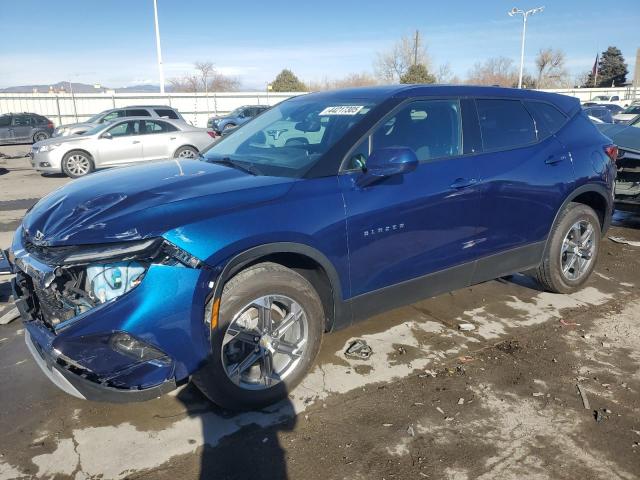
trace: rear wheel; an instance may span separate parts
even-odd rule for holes
[[[179,148],[178,148],[174,154],[174,158],[196,158],[198,154],[198,150],[193,147],[188,146],[184,146]]]
[[[587,205],[575,203],[570,203],[560,215],[550,234],[543,261],[535,272],[536,279],[549,291],[556,293],[570,293],[580,288],[589,278],[594,268],[599,250],[601,226],[600,221],[595,211]]]
[[[45,140],[49,138],[49,134],[48,133],[43,131],[38,131],[40,132],[36,132],[33,137],[33,142],[35,143]]]
[[[72,178],[78,178],[86,175],[94,171],[94,164],[90,155],[83,151],[71,151],[64,156],[62,160],[62,167],[63,173]]]
[[[322,304],[313,286],[303,277],[290,269],[274,263],[261,263],[242,271],[226,284],[222,295],[218,326],[212,333],[212,353],[206,364],[193,376],[194,382],[203,393],[215,403],[225,408],[237,410],[263,407],[286,397],[293,387],[299,383],[311,366],[319,349],[323,332],[324,316]]]

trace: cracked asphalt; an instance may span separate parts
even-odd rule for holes
[[[325,336],[316,366],[288,400],[265,410],[239,414],[223,411],[210,404],[194,387],[187,386],[163,398],[140,404],[118,405],[80,401],[61,392],[42,375],[24,345],[23,331],[19,321],[0,327],[0,478],[207,479],[414,479],[640,479],[640,248],[604,239],[595,274],[583,290],[567,296],[545,293],[529,278],[518,275],[489,282],[410,305]],[[23,157],[0,162],[0,247],[6,248],[25,210],[47,193],[69,181],[62,177],[42,177],[31,170]],[[610,235],[640,241],[640,218],[618,214]],[[342,352],[356,338],[364,339],[374,351],[368,360],[347,359]],[[8,278],[0,276],[0,315],[9,305]],[[0,152],[12,155],[29,149],[25,146],[0,146]],[[462,321],[476,325],[474,331],[462,332],[457,328]],[[590,403],[587,410],[576,385],[580,385]]]

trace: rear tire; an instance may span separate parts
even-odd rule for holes
[[[95,167],[93,160],[87,152],[77,150],[68,152],[62,159],[62,170],[64,174],[72,178],[77,178],[82,177],[94,171]]]
[[[299,383],[309,370],[319,350],[324,327],[324,311],[319,297],[312,285],[301,275],[279,264],[267,262],[252,266],[239,273],[226,284],[222,294],[218,325],[212,332],[212,353],[203,367],[192,376],[193,383],[212,401],[225,409],[238,410],[261,408],[283,399]],[[258,306],[270,305],[264,311]],[[290,319],[288,328],[284,328],[287,319]]]
[[[196,158],[198,155],[198,150],[193,147],[188,146],[184,146],[179,148],[178,148],[174,154],[174,158]]]
[[[45,140],[49,138],[50,137],[48,133],[43,131],[38,131],[40,132],[36,132],[33,136],[33,143],[37,143],[37,142]]]
[[[543,260],[537,269],[532,272],[540,284],[547,290],[554,293],[570,293],[580,289],[589,278],[595,266],[600,244],[601,226],[599,218],[595,211],[587,205],[576,203],[570,203],[559,216],[550,233]]]

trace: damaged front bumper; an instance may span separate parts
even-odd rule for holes
[[[44,294],[53,287],[47,286],[58,267],[46,263],[25,249],[20,227],[15,236],[9,258],[16,275],[12,283],[15,301],[24,322],[26,343],[35,360],[49,379],[64,391],[79,398],[101,401],[118,402],[142,401],[158,397],[188,380],[190,374],[200,366],[209,354],[209,330],[204,321],[205,304],[211,272],[205,268],[193,268],[180,264],[150,264],[142,280],[136,287],[117,297],[99,304],[70,318],[65,317],[55,323],[43,313],[45,304],[51,304]]]

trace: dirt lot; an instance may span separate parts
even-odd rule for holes
[[[0,328],[0,478],[259,479],[517,479],[640,479],[640,248],[604,240],[596,272],[585,289],[570,296],[547,294],[523,275],[497,280],[405,307],[325,337],[318,362],[303,384],[290,394],[289,400],[264,411],[238,414],[218,410],[189,385],[167,397],[141,404],[111,405],[79,401],[64,394],[46,380],[28,354],[19,321]],[[25,209],[43,195],[68,181],[63,178],[43,178],[30,170],[25,159],[11,159],[3,166],[9,171],[0,177],[0,246],[5,248]],[[640,242],[640,218],[618,216],[609,234]],[[364,339],[374,351],[368,360],[351,360],[342,355],[346,345],[355,338]],[[7,277],[0,277],[0,314],[8,302]],[[457,328],[460,322],[472,322],[477,329],[464,333]],[[0,147],[5,155],[29,148],[23,147]],[[577,386],[583,390],[589,408],[585,408]]]

